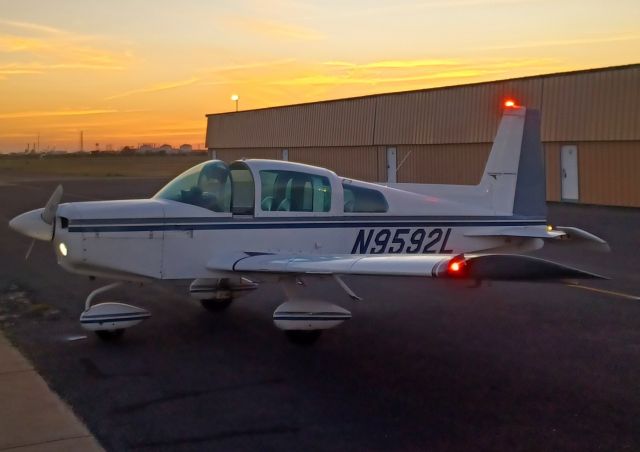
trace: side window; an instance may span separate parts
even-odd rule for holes
[[[233,191],[231,210],[233,214],[246,215],[253,215],[254,211],[254,182],[252,174],[245,164],[237,162],[231,165],[230,169]]]
[[[388,211],[388,204],[383,194],[376,190],[347,184],[343,184],[344,198],[344,212],[363,213],[383,213]]]
[[[261,184],[261,210],[266,211],[316,212],[329,212],[331,207],[331,190],[330,183],[327,177],[292,171],[272,170],[261,170],[260,174]]]

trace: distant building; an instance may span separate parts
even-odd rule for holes
[[[193,149],[192,145],[188,144],[184,144],[179,147],[179,153],[182,154],[186,154],[191,153]]]
[[[152,144],[142,144],[138,149],[136,153],[139,154],[149,154],[155,152],[155,146]]]

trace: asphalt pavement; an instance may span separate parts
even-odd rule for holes
[[[550,205],[551,223],[582,227],[608,240],[614,252],[606,254],[554,246],[544,250],[541,255],[611,277],[611,281],[589,282],[578,288],[559,284],[496,283],[478,288],[448,286],[445,282],[413,278],[348,278],[349,285],[366,300],[355,304],[333,285],[312,284],[311,289],[351,311],[354,319],[326,334],[312,348],[291,345],[273,325],[270,316],[283,297],[277,286],[266,286],[236,302],[224,313],[212,314],[187,297],[187,283],[173,285],[127,286],[104,297],[149,308],[154,318],[129,331],[120,343],[103,343],[81,329],[77,320],[88,292],[104,283],[65,272],[56,265],[51,245],[37,242],[28,262],[23,259],[30,241],[9,230],[6,223],[13,215],[44,205],[58,181],[7,177],[0,181],[0,327],[57,393],[80,417],[106,450],[223,451],[337,450],[532,451],[640,450],[640,301],[634,298],[640,295],[640,210],[567,205]],[[160,187],[164,180],[107,178],[66,180],[64,201],[147,197]]]

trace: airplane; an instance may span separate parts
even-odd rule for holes
[[[293,343],[312,344],[324,330],[336,327],[352,317],[350,311],[328,300],[310,297],[304,280],[320,279],[339,286],[353,301],[362,300],[342,278],[346,275],[406,276],[462,281],[476,285],[493,280],[534,281],[559,281],[603,276],[524,254],[543,246],[546,241],[571,242],[607,252],[607,242],[577,227],[548,226],[546,216],[545,177],[540,136],[540,112],[507,101],[481,180],[477,185],[453,185],[370,183],[342,177],[328,169],[280,160],[244,159],[228,164],[219,160],[206,161],[177,176],[150,199],[60,203],[64,191],[58,185],[45,207],[21,214],[10,221],[10,228],[35,240],[53,242],[58,264],[72,273],[114,281],[89,293],[80,320],[81,326],[108,341],[151,316],[149,311],[129,304],[114,302],[93,303],[95,297],[126,282],[148,282],[156,280],[191,280],[190,294],[211,311],[223,311],[235,299],[269,282],[282,285],[285,300],[274,312],[273,321]]]

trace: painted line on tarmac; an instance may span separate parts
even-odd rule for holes
[[[618,297],[631,300],[640,301],[640,296],[637,296],[625,293],[595,288],[593,287],[574,284],[570,284],[567,286],[571,287],[590,291],[604,294]]]

